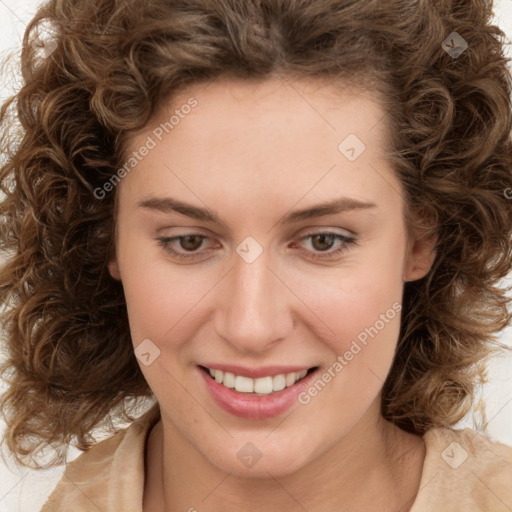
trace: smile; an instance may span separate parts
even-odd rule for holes
[[[230,365],[225,365],[223,370],[204,365],[197,365],[199,374],[206,387],[208,393],[216,405],[232,415],[249,420],[262,420],[280,415],[294,406],[300,406],[298,396],[316,377],[319,370],[318,366],[307,369],[303,367],[284,367],[246,368]]]
[[[207,368],[211,377],[227,388],[234,389],[241,393],[249,393],[265,395],[282,390],[293,385],[307,375],[308,370],[304,370],[297,372],[284,373],[272,376],[267,376],[254,379],[240,375],[236,375],[230,372],[224,372],[217,369]]]

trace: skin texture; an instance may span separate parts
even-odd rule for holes
[[[400,327],[400,314],[395,315],[307,406],[297,403],[282,415],[264,420],[243,420],[224,411],[212,401],[196,365],[206,361],[247,366],[288,365],[319,366],[321,374],[349,349],[353,340],[402,299],[404,281],[420,279],[427,273],[434,259],[433,243],[406,229],[400,182],[383,157],[384,132],[383,113],[376,99],[344,88],[307,80],[251,82],[225,79],[188,87],[131,140],[129,151],[141,147],[155,128],[193,95],[199,104],[120,182],[115,257],[109,264],[110,275],[123,282],[134,348],[147,338],[161,351],[157,359],[141,369],[160,404],[162,419],[153,429],[148,441],[144,510],[270,510],[340,510],[340,503],[347,510],[408,510],[418,488],[424,456],[423,439],[401,431],[380,416],[380,391],[392,362]],[[377,205],[279,226],[278,221],[289,211],[305,208],[345,196]],[[216,212],[223,221],[217,224],[136,206],[143,199],[168,196]],[[178,252],[196,251],[198,259],[178,260],[159,244],[158,237],[184,236],[193,233],[209,237],[202,242],[173,241],[172,246]],[[332,258],[312,259],[339,248],[344,242],[302,237],[327,232],[356,237],[356,243]],[[352,163],[337,148],[351,132],[364,142],[366,150]],[[236,253],[237,246],[249,235],[264,249],[250,265]],[[237,452],[250,441],[263,456],[251,469],[240,463]]]

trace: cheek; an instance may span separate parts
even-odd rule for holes
[[[364,257],[358,253],[352,260],[347,260],[347,265],[317,279],[309,279],[303,282],[304,301],[316,315],[317,334],[324,333],[322,342],[329,347],[331,354],[331,375],[325,375],[326,380],[336,375],[334,388],[344,395],[344,399],[349,400],[343,391],[348,387],[359,390],[351,395],[355,401],[352,405],[367,403],[374,395],[387,376],[393,359],[400,329],[403,287],[403,256],[402,249],[405,243],[400,232],[395,232],[385,243],[375,244],[375,248],[364,253]],[[374,387],[368,386],[368,382],[372,382]]]
[[[328,347],[331,354],[317,380],[301,395],[300,400],[302,404],[314,403],[313,407],[330,411],[332,423],[330,427],[332,436],[339,436],[339,425],[354,425],[375,400],[379,393],[392,365],[400,330],[402,290],[400,276],[400,268],[389,268],[387,275],[380,272],[359,272],[355,270],[340,280],[338,286],[333,281],[329,288],[323,287],[324,292],[320,299],[314,289],[311,289],[311,303],[316,300],[312,308],[328,327],[328,332],[324,327],[321,332],[318,320],[316,333],[327,333],[321,339],[322,344]]]
[[[362,259],[357,256],[352,260],[347,260],[347,265],[315,276],[297,275],[301,297],[308,306],[325,325],[327,332],[340,342],[339,350],[346,348],[342,341],[346,342],[378,322],[378,327],[382,327],[379,321],[382,314],[386,316],[386,325],[400,322],[396,317],[397,304],[401,304],[403,290],[402,269],[403,259],[396,239],[394,245],[389,245],[387,251],[377,249],[367,252]],[[397,247],[396,251],[390,247]]]
[[[370,367],[374,373],[384,380],[392,360],[400,329],[401,288],[390,282],[381,282],[357,280],[357,276],[353,275],[350,279],[346,279],[343,286],[338,288],[333,286],[322,294],[321,299],[311,300],[311,308],[322,321],[324,329],[318,321],[316,333],[326,333],[322,340],[329,347],[332,354],[332,362],[338,360],[344,368],[350,364],[352,377],[357,379],[359,370]]]
[[[174,339],[179,339],[175,331],[183,328],[186,323],[181,321],[200,299],[204,294],[206,285],[203,280],[196,278],[190,278],[193,274],[192,266],[182,268],[187,270],[178,269],[162,256],[156,242],[138,239],[134,236],[120,236],[119,243],[120,266],[132,337],[134,345],[138,345],[142,340],[148,338],[154,341],[158,346],[172,330]]]

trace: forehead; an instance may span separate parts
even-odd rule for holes
[[[377,97],[336,82],[274,79],[262,81],[223,79],[207,83],[196,83],[184,89],[161,107],[145,128],[130,140],[129,151],[141,146],[149,136],[155,141],[155,145],[129,179],[136,178],[138,195],[149,194],[160,188],[182,188],[186,182],[188,189],[203,193],[208,186],[249,197],[272,199],[285,192],[298,199],[306,190],[313,199],[322,199],[332,196],[333,188],[343,188],[361,197],[364,191],[374,195],[382,195],[385,141],[384,114]]]
[[[209,147],[217,154],[231,152],[231,159],[238,148],[246,154],[257,152],[263,156],[267,151],[277,159],[282,154],[291,158],[290,149],[295,156],[315,150],[340,151],[339,145],[348,137],[360,139],[359,149],[382,151],[388,148],[383,120],[385,116],[376,94],[357,88],[357,84],[306,78],[297,79],[275,78],[263,80],[247,80],[231,78],[223,78],[207,83],[195,83],[180,91],[160,107],[145,128],[128,139],[128,149],[133,149],[151,133],[159,146],[171,146],[175,149],[194,147],[194,154],[205,157]]]
[[[221,78],[212,82],[192,84],[176,94],[158,110],[151,123],[158,124],[169,119],[174,111],[187,104],[191,97],[196,98],[198,105],[191,114],[192,119],[202,116],[201,123],[214,116],[219,122],[216,127],[219,131],[230,125],[243,125],[246,131],[251,131],[251,125],[256,122],[255,129],[267,122],[277,125],[288,120],[303,121],[295,129],[308,123],[310,135],[313,136],[313,127],[321,131],[328,129],[341,135],[348,130],[360,131],[362,135],[369,128],[373,128],[384,116],[377,92],[372,93],[356,84],[324,79],[304,78],[297,79],[275,78],[260,80],[248,80],[233,78]],[[196,131],[201,127],[195,126]]]

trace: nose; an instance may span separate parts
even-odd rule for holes
[[[285,276],[281,276],[279,272],[273,269],[268,254],[265,250],[255,261],[249,263],[235,253],[233,267],[223,280],[223,284],[220,289],[215,314],[215,328],[218,335],[240,352],[249,353],[258,353],[265,352],[278,341],[289,336],[293,328],[293,293],[287,288]]]

